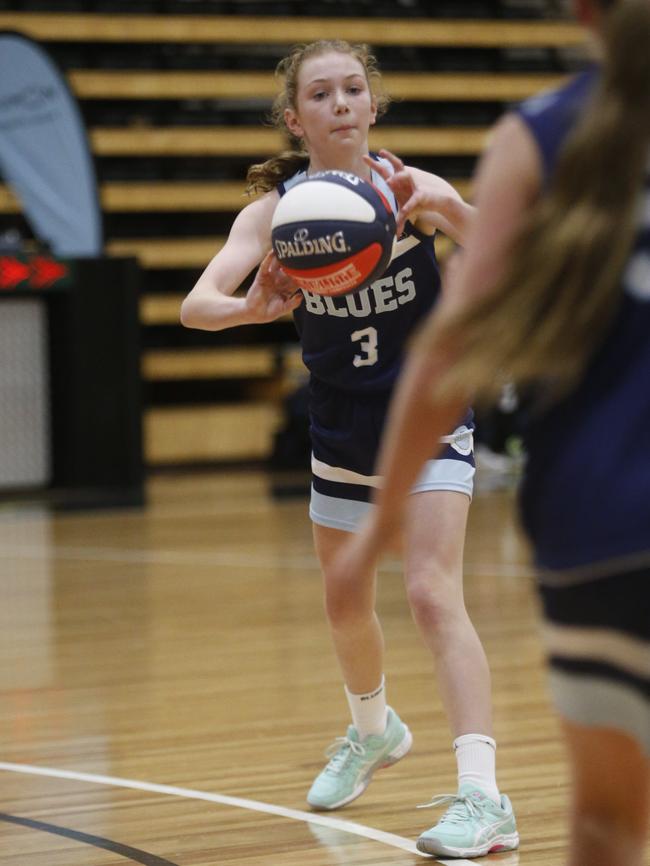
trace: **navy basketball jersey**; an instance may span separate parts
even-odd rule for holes
[[[532,421],[527,436],[528,466],[522,493],[523,519],[534,545],[538,562],[544,568],[562,570],[618,561],[650,561],[650,178],[646,176],[637,238],[622,280],[620,308],[603,344],[592,359],[583,380],[569,396]],[[562,145],[598,79],[597,70],[590,70],[559,90],[525,102],[518,111],[539,147],[547,173],[551,174]]]
[[[318,296],[305,291],[303,303],[293,312],[302,345],[304,363],[313,377],[331,386],[351,392],[389,391],[397,377],[408,338],[417,324],[431,308],[440,291],[440,276],[432,238],[407,223],[403,235],[395,244],[392,260],[384,274],[366,289],[338,298]],[[381,176],[373,171],[372,180],[397,212],[395,197]],[[306,175],[303,170],[278,186],[280,196]],[[375,156],[378,161],[390,166],[387,161]]]

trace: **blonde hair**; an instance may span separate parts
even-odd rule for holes
[[[286,108],[296,110],[299,72],[304,62],[309,59],[330,52],[350,55],[358,60],[364,69],[369,88],[376,102],[378,118],[386,111],[390,100],[382,87],[382,80],[377,61],[366,44],[351,44],[343,40],[320,40],[312,43],[295,46],[287,56],[277,66],[275,74],[283,79],[283,87],[273,103],[270,119],[273,126],[288,133],[292,148],[260,164],[252,165],[247,172],[247,192],[267,192],[308,164],[309,157],[300,140],[294,138],[286,127],[284,116]]]
[[[447,394],[469,389],[484,399],[497,397],[504,380],[519,383],[543,380],[552,396],[560,396],[578,380],[589,360],[602,341],[618,309],[622,293],[621,275],[637,232],[637,212],[650,146],[650,0],[599,0],[603,13],[604,62],[599,86],[561,152],[548,194],[537,204],[516,241],[506,276],[478,302],[472,302],[455,314],[432,316],[419,336],[420,348],[453,347],[461,356],[436,387]]]

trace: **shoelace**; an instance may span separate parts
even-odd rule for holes
[[[453,794],[445,794],[434,797],[429,803],[418,805],[417,808],[427,808],[449,804],[451,804],[449,809],[444,814],[439,823],[447,822],[452,823],[458,823],[464,821],[468,816],[477,818],[480,814],[480,809],[470,797],[463,797]]]
[[[352,754],[360,757],[364,755],[366,751],[363,745],[346,737],[337,737],[325,752],[325,756],[330,759],[326,769],[334,774],[338,774],[345,765]]]

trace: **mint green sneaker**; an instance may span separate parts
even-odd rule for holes
[[[491,853],[516,849],[520,843],[510,798],[501,794],[501,804],[497,804],[480,790],[465,783],[456,795],[444,795],[436,797],[424,807],[451,804],[436,826],[421,835],[416,844],[417,849],[423,853],[451,857],[476,857]]]
[[[374,772],[378,769],[394,764],[408,753],[412,744],[412,736],[410,730],[389,706],[387,716],[387,726],[383,735],[371,735],[360,742],[357,730],[353,725],[349,725],[346,737],[338,737],[326,752],[329,762],[317,777],[307,795],[307,802],[313,808],[319,810],[332,810],[345,805],[360,796],[367,787]]]

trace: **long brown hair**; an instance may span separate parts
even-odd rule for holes
[[[252,165],[247,172],[248,193],[268,191],[300,169],[308,165],[309,157],[300,140],[294,138],[286,127],[284,116],[286,108],[296,109],[299,71],[305,61],[313,57],[332,52],[350,55],[356,58],[363,66],[368,84],[377,106],[377,116],[383,114],[387,109],[390,100],[382,87],[381,75],[377,61],[366,44],[351,44],[343,40],[321,40],[310,43],[298,45],[276,67],[276,75],[283,79],[283,86],[273,104],[270,119],[273,126],[286,132],[290,138],[291,148],[260,164]]]
[[[637,231],[637,209],[647,166],[650,143],[650,0],[601,0],[605,57],[598,89],[563,147],[548,195],[542,196],[516,241],[507,273],[494,289],[456,313],[434,315],[420,333],[420,346],[454,347],[461,356],[437,387],[447,394],[468,388],[489,399],[498,394],[504,380],[520,384],[542,379],[557,397],[577,381],[611,323],[622,297],[621,275]]]

